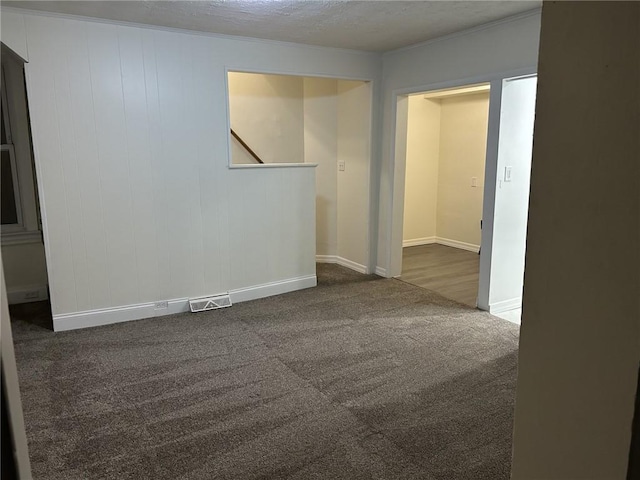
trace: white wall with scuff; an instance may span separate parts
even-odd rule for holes
[[[226,69],[276,72],[310,76],[325,75],[346,78],[378,79],[379,63],[375,54],[190,34],[11,11],[12,20],[25,27],[6,41],[28,46],[27,80],[54,318],[57,327],[90,325],[94,316],[97,323],[141,315],[167,313],[154,311],[154,302],[167,300],[184,309],[184,298],[229,291],[243,298],[315,285],[315,180],[313,167],[245,168],[229,169],[228,124],[226,113]]]
[[[377,271],[387,276],[398,276],[401,272],[402,252],[405,168],[404,162],[398,160],[400,152],[396,144],[396,114],[398,108],[403,108],[397,100],[397,96],[440,88],[447,88],[499,79],[536,70],[540,19],[539,12],[521,17],[448,37],[392,52],[383,55],[382,129],[381,161],[379,167],[379,200],[377,258]]]
[[[228,81],[230,124],[235,133],[266,163],[304,163],[303,77],[287,75],[278,75],[235,72],[228,72]],[[257,163],[235,138],[231,138],[232,164],[253,164]]]

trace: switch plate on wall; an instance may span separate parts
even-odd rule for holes
[[[471,180],[471,187],[477,187],[477,177],[472,177]]]
[[[507,166],[505,167],[504,180],[506,182],[511,182],[512,180],[512,166]]]

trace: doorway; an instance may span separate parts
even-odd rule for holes
[[[449,246],[473,254],[476,247],[480,252],[477,279],[468,271],[438,270],[438,259],[423,263],[432,278],[426,277],[424,287],[432,289],[441,288],[456,289],[467,283],[466,295],[455,299],[519,324],[521,310],[533,132],[535,110],[536,82],[535,73],[516,77],[491,79],[489,83],[487,126],[485,133],[485,164],[483,177],[466,174],[458,184],[458,191],[452,192],[459,200],[465,198],[466,189],[479,189],[482,206],[480,217],[482,228],[478,225],[480,240],[476,245],[473,241],[460,241],[446,246],[447,236],[439,234],[437,213],[431,215],[435,220],[435,233],[426,231],[420,233],[405,227],[405,220],[417,211],[422,215],[429,194],[438,198],[438,185],[430,185],[411,167],[408,150],[412,148],[410,130],[410,106],[415,92],[428,99],[429,93],[445,95],[455,89],[463,89],[462,82],[445,89],[418,88],[397,93],[394,172],[399,181],[395,181],[390,229],[389,269],[392,275],[410,279],[410,272],[403,268],[404,251],[414,239],[423,250]],[[417,190],[423,199],[419,209],[413,211],[406,203],[406,190],[412,191],[411,182],[415,182],[421,187]],[[428,141],[431,148],[442,133],[432,129],[430,134],[422,130],[417,142],[422,142],[423,157]],[[430,171],[423,163],[423,169],[431,172],[432,183],[439,174],[433,166]],[[436,284],[437,276],[449,284],[441,287]],[[463,88],[486,88],[485,84],[473,84]],[[442,291],[443,295],[453,299],[455,292]],[[471,300],[474,287],[476,291],[476,303]],[[450,259],[451,266],[459,262],[455,259]]]
[[[449,299],[475,307],[478,289],[482,210],[490,85],[487,83],[457,88],[407,95],[407,117],[405,163],[405,183],[401,280],[438,292]]]
[[[26,320],[48,329],[52,329],[51,307],[49,301],[47,271],[32,149],[23,60],[2,44],[1,73],[1,132],[2,136],[1,193],[1,248],[8,301],[12,319]]]

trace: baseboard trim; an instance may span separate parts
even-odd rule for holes
[[[237,303],[266,297],[290,292],[307,288],[315,287],[317,284],[317,279],[316,274],[263,284],[245,288],[230,290],[229,293],[232,301]]]
[[[326,263],[333,264],[337,263],[337,256],[335,255],[316,255],[316,263]]]
[[[503,301],[498,302],[489,304],[489,313],[493,314],[497,313],[501,313],[516,309],[521,308],[522,304],[522,297],[517,297],[519,298],[514,298]]]
[[[172,314],[185,312],[189,311],[189,307],[188,298],[181,298],[167,301],[167,308],[155,309],[155,303],[146,303],[99,309],[78,312],[67,314],[61,314],[53,315],[53,327],[55,332],[107,325],[123,322]]]
[[[361,273],[366,274],[368,273],[368,268],[365,266],[344,258],[339,256],[333,255],[316,255],[316,263],[324,263],[337,264]]]
[[[403,240],[403,248],[405,247],[409,247],[423,245],[436,243],[437,239],[437,237],[433,236],[429,237],[427,237],[405,240]]]
[[[459,241],[440,237],[436,237],[435,243],[456,248],[478,253],[481,246],[473,244]]]
[[[377,266],[375,268],[375,274],[382,277],[386,278],[387,276],[387,270],[384,268]]]
[[[53,327],[55,332],[107,325],[123,322],[179,313],[188,312],[189,308],[188,298],[180,298],[167,301],[167,308],[155,309],[155,303],[145,303],[64,314],[53,315]],[[315,274],[281,281],[267,283],[229,291],[232,302],[238,303],[316,286],[317,280]]]
[[[10,305],[41,301],[49,299],[47,285],[32,285],[30,286],[25,286],[7,290],[7,298],[9,306]]]

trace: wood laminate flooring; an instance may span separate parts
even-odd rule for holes
[[[412,247],[404,247],[403,252],[403,267],[400,279],[405,282],[434,291],[448,298],[473,307],[476,305],[479,277],[479,257],[477,253],[437,244],[431,244]]]

